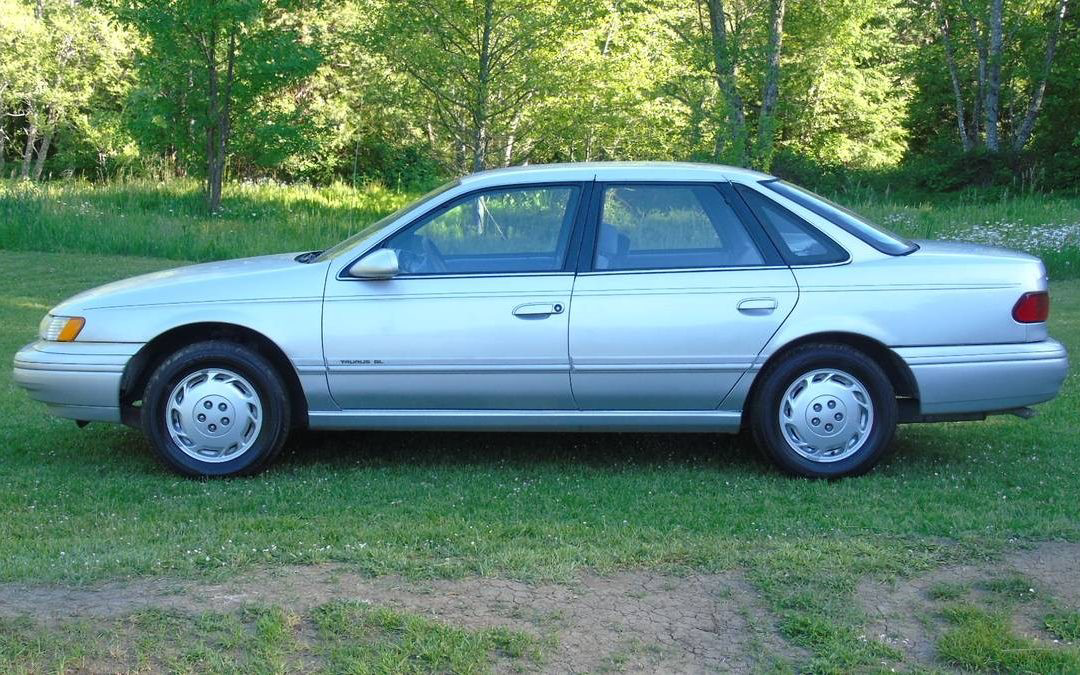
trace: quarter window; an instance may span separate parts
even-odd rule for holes
[[[600,270],[629,270],[755,266],[764,264],[763,257],[734,211],[715,186],[705,184],[698,186],[664,185],[616,185],[605,188],[593,269]]]
[[[782,256],[788,264],[795,265],[826,264],[844,262],[848,257],[846,251],[807,222],[771,199],[746,186],[735,184],[735,188],[747,203],[780,250]]]
[[[470,195],[438,211],[389,239],[384,246],[397,251],[401,272],[405,274],[462,274],[530,272],[555,272],[563,269],[580,190],[575,185],[559,185],[490,190]]]

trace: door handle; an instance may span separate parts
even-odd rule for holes
[[[554,314],[561,314],[565,308],[562,303],[525,303],[514,308],[513,313],[516,316],[526,318],[534,318],[548,316]]]
[[[737,309],[742,312],[770,312],[776,309],[778,305],[777,301],[773,298],[749,298],[741,301],[737,304]]]

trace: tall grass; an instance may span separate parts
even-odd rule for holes
[[[1037,255],[1043,259],[1052,278],[1075,278],[1080,276],[1080,198],[1067,196],[1029,194],[1005,196],[989,200],[971,196],[963,196],[910,203],[893,202],[870,198],[846,202],[855,210],[898,233],[911,238],[968,241],[1020,250]]]
[[[101,185],[74,181],[39,183],[0,181],[0,249],[114,253],[199,261],[280,252],[325,248],[398,208],[414,196],[374,185],[360,188],[337,185],[325,187],[243,183],[226,185],[221,215],[207,216],[200,184],[188,179],[167,182],[137,181]]]
[[[221,216],[206,216],[200,184],[189,179],[168,182],[134,181],[101,185],[75,181],[60,181],[41,184],[0,181],[0,249],[114,253],[199,261],[287,251],[319,249],[331,245],[412,199],[413,195],[376,186],[354,188],[342,185],[323,187],[243,183],[226,185]],[[836,199],[901,234],[914,238],[969,240],[1027,251],[1043,257],[1053,278],[1080,277],[1080,197],[1026,193],[900,196],[859,189],[836,195]]]

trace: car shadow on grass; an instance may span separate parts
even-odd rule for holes
[[[280,468],[326,465],[331,467],[412,465],[514,465],[523,466],[561,464],[616,469],[627,467],[677,467],[748,471],[754,474],[773,471],[753,446],[741,436],[722,434],[622,433],[511,433],[377,431],[359,432],[331,432],[304,430],[294,432],[277,463]]]

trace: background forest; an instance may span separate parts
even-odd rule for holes
[[[1080,176],[1080,14],[1064,0],[446,0],[0,0],[0,176],[38,181],[74,176],[100,181],[134,177],[207,179],[211,211],[219,208],[220,179],[362,184],[376,181],[393,188],[421,189],[446,176],[511,164],[584,160],[695,160],[754,166],[822,187],[822,181],[876,180],[902,188],[947,191],[974,185],[1018,183],[1044,189],[1070,188]]]

